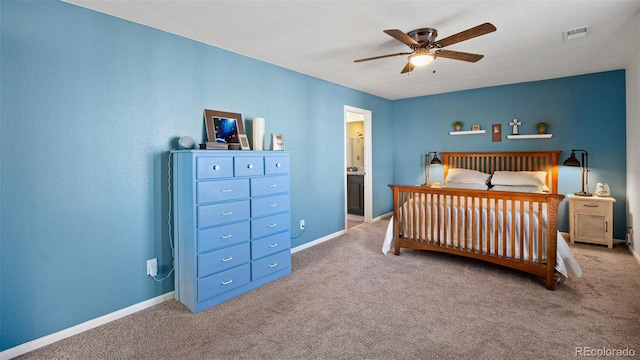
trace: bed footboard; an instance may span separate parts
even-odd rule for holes
[[[555,194],[528,193],[476,190],[434,188],[423,186],[410,186],[390,185],[393,192],[393,253],[400,255],[400,248],[437,251],[483,260],[536,275],[545,279],[547,289],[553,290],[557,248],[557,209],[564,196]]]

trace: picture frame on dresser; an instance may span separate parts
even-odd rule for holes
[[[241,150],[251,150],[250,144],[249,143],[248,138],[246,134],[239,134],[239,138],[240,142]]]
[[[204,111],[205,124],[207,133],[207,142],[232,143],[240,143],[239,135],[244,133],[242,118],[241,114],[237,113],[206,109]]]

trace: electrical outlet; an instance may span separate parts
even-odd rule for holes
[[[300,230],[301,230],[305,229],[306,225],[305,224],[305,220],[303,219],[301,220],[300,221]]]
[[[157,275],[157,258],[155,258],[147,260],[147,275],[154,277]]]

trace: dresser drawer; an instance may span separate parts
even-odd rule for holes
[[[258,156],[254,157],[234,157],[234,175],[238,177],[247,176],[258,176],[264,174],[264,161],[262,156]]]
[[[271,274],[277,271],[290,267],[291,263],[291,258],[290,251],[283,251],[281,252],[262,259],[255,261],[251,263],[251,279],[255,280],[260,278]]]
[[[197,257],[198,264],[197,267],[197,276],[202,277],[229,269],[247,262],[250,260],[250,249],[249,242],[199,255]]]
[[[250,200],[244,200],[242,201],[238,201],[218,204],[198,206],[197,213],[198,222],[197,226],[200,228],[210,226],[228,223],[230,222],[248,219],[250,215]]]
[[[287,213],[279,214],[257,219],[251,220],[251,235],[252,239],[256,239],[265,236],[289,230],[290,226],[290,215],[287,211]]]
[[[278,234],[252,241],[251,242],[251,259],[254,260],[279,252],[290,248],[290,232],[283,232]]]
[[[202,203],[224,201],[239,199],[249,197],[249,179],[236,179],[232,180],[205,181],[197,183],[196,199],[197,203]]]
[[[251,180],[251,196],[260,196],[274,194],[276,193],[289,192],[290,186],[290,178],[287,176],[267,176],[269,177],[253,178]]]
[[[245,241],[249,241],[250,237],[250,233],[249,220],[241,222],[197,231],[197,237],[198,241],[197,252],[203,252],[239,243]]]
[[[289,173],[290,167],[290,158],[287,156],[265,156],[264,163],[265,161],[265,174],[269,175],[272,174],[284,174]]]
[[[290,203],[289,194],[285,194],[281,195],[278,195],[260,198],[255,198],[251,199],[251,217],[257,217],[274,214],[279,212],[288,211],[290,207]]]
[[[197,157],[196,170],[196,177],[198,180],[205,179],[211,179],[227,177],[233,177],[233,157],[208,157],[204,156],[202,157]]]
[[[197,284],[198,294],[198,301],[202,301],[225,292],[246,284],[250,282],[250,263],[245,264],[198,280]]]

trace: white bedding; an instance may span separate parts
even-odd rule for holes
[[[577,278],[581,276],[582,271],[579,265],[573,256],[566,242],[560,232],[557,232],[557,253],[555,270],[565,278],[569,275]],[[393,218],[390,219],[383,244],[382,250],[385,255],[390,251],[393,240]],[[447,231],[449,235],[446,240],[448,245],[459,245],[455,232],[449,230],[449,224]],[[528,235],[528,214],[525,215],[525,235]],[[525,244],[524,249],[524,258],[528,259],[528,248]],[[422,229],[423,233],[429,234],[430,228]],[[534,261],[536,261],[537,249],[533,250]],[[519,258],[519,248],[515,249],[516,258]],[[479,234],[475,234],[476,241],[475,243],[477,248]],[[486,211],[483,217],[485,226],[486,226]],[[493,243],[489,252],[494,253]],[[511,249],[507,249],[507,254],[511,253]],[[489,217],[493,219],[494,215],[492,210],[492,214]],[[534,238],[537,233],[537,228],[534,232]],[[510,220],[506,223],[510,227]],[[502,253],[501,247],[498,251]],[[478,210],[476,207],[476,217]],[[497,217],[501,219],[501,214]],[[484,233],[479,236],[484,237]],[[520,245],[516,243],[517,248]],[[489,223],[493,224],[492,220]],[[512,230],[509,228],[509,233]],[[485,247],[484,251],[488,250]]]

